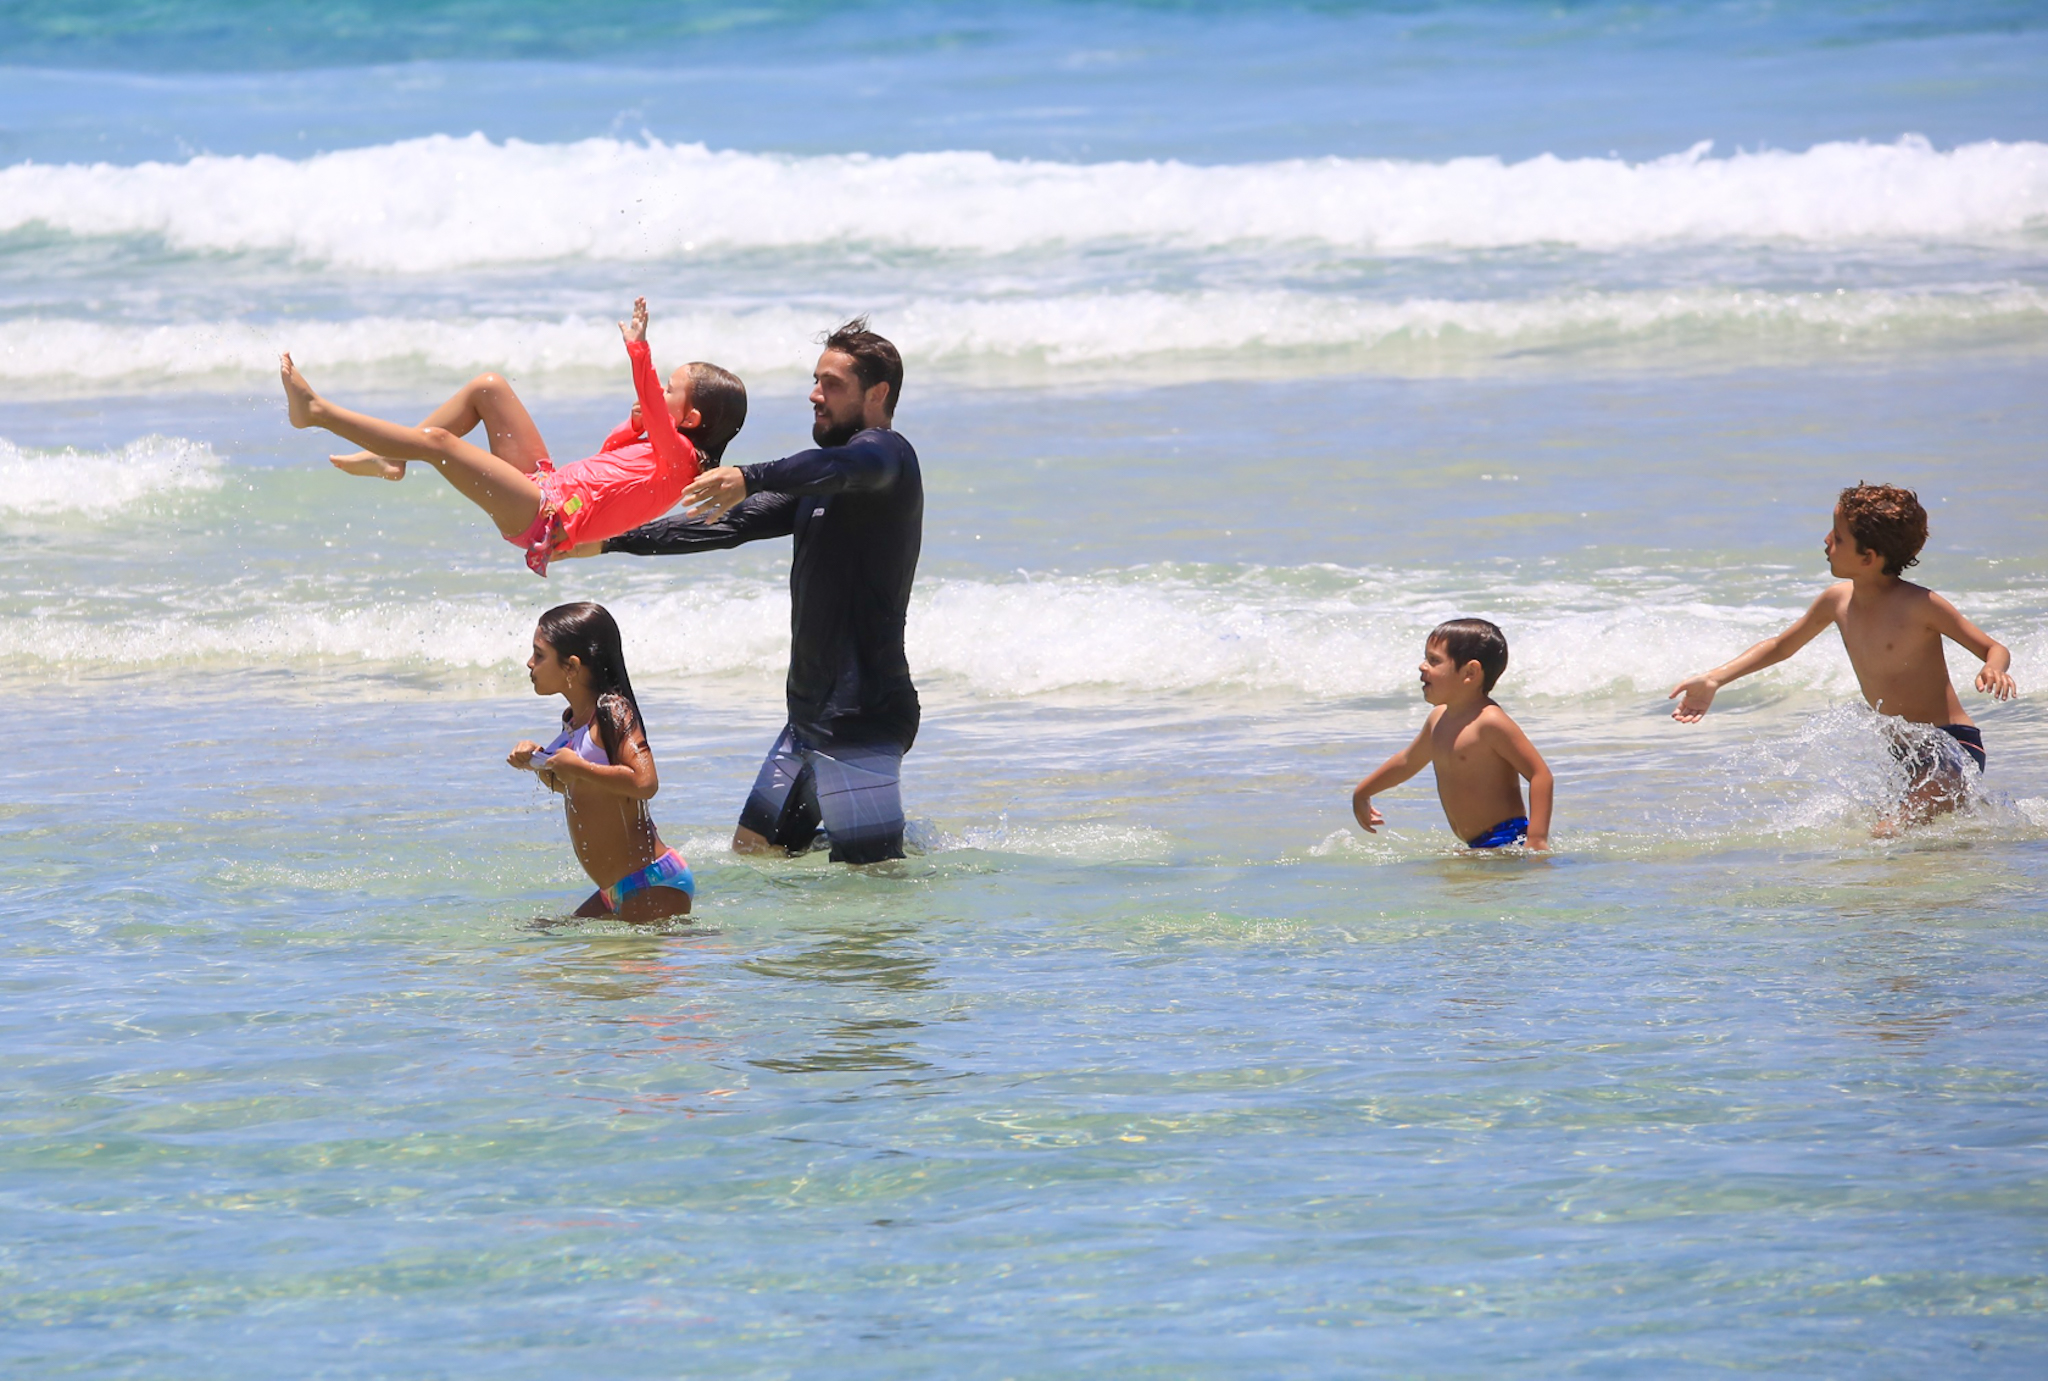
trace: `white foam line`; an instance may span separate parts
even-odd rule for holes
[[[1202,248],[1240,243],[1306,241],[1374,252],[1559,244],[1601,249],[1674,242],[1769,240],[1829,245],[1865,239],[1966,240],[2011,236],[2048,217],[2048,144],[1986,141],[1938,151],[1921,138],[1709,157],[1710,143],[1648,162],[1544,155],[1514,164],[1483,156],[1441,162],[1326,158],[1214,167],[1168,161],[1082,164],[1002,159],[976,152],[793,157],[604,138],[554,145],[436,136],[306,157],[200,155],[183,163],[15,165],[0,170],[0,231],[39,225],[73,236],[152,236],[184,251],[281,253],[297,259],[376,270],[421,271],[538,260],[646,261],[718,251],[860,243],[907,249],[1002,253],[1043,245],[1122,241]]]
[[[204,442],[150,435],[114,450],[26,449],[0,438],[0,514],[32,516],[76,514],[104,518],[163,495],[216,489],[222,484],[218,458]]]
[[[1512,656],[1501,694],[1508,698],[1621,694],[1660,697],[1676,683],[1792,621],[1801,603],[1715,604],[1684,596],[1675,586],[1519,583],[1509,598],[1445,584],[1427,573],[1343,572],[1321,567],[1279,572],[1253,570],[1199,584],[1156,570],[1004,581],[937,579],[921,583],[909,617],[909,660],[922,681],[977,695],[1023,697],[1095,691],[1163,693],[1206,689],[1329,698],[1411,695],[1424,634],[1450,610],[1484,611],[1508,628]],[[343,608],[294,594],[260,608],[201,613],[207,592],[194,591],[178,613],[137,619],[125,605],[102,621],[73,614],[0,616],[0,656],[71,670],[157,670],[216,665],[399,667],[515,678],[541,598],[380,604]],[[612,601],[637,682],[685,684],[705,677],[741,676],[773,689],[787,656],[787,593],[778,582],[715,577],[671,594],[629,595]],[[2048,660],[2048,622],[2035,599],[2006,592],[1957,596],[2028,666]],[[1855,697],[1856,683],[1838,643],[1829,638],[1755,680],[1758,686]],[[1950,662],[1961,686],[1975,670],[1959,652]]]
[[[1114,292],[971,300],[918,300],[876,310],[874,320],[916,366],[941,369],[1025,361],[1060,370],[1147,362],[1192,364],[1205,357],[1291,359],[1355,358],[1396,368],[1446,359],[1483,361],[1506,350],[1570,350],[1653,344],[1737,354],[1771,346],[1808,352],[1863,348],[1900,350],[1986,339],[2048,340],[2048,291],[2007,282],[1969,290],[1781,292],[1709,290],[1586,293],[1515,300],[1410,299],[1384,302],[1288,291]],[[316,383],[335,369],[361,374],[467,373],[488,369],[591,387],[617,388],[625,373],[615,328],[608,319],[489,317],[464,321],[374,316],[338,321],[234,321],[144,325],[29,317],[0,322],[0,382],[140,386],[156,381],[238,388],[272,381],[278,350],[289,348]],[[816,333],[832,313],[779,304],[750,310],[682,311],[662,316],[655,337],[662,358],[712,358],[744,374],[808,370]]]

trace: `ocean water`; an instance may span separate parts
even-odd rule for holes
[[[2048,503],[2048,15],[2033,4],[1127,4],[181,4],[0,5],[0,671],[15,746],[0,763],[0,1362],[23,1376],[2028,1376],[2048,1341]],[[411,415],[479,369],[507,372],[561,455],[605,434],[628,394],[612,322],[644,291],[659,359],[712,358],[745,374],[753,402],[736,461],[800,448],[817,333],[862,310],[905,351],[902,427],[925,459],[929,518],[909,643],[927,718],[904,774],[913,856],[873,870],[733,857],[724,840],[782,713],[787,549],[567,563],[544,585],[431,474],[394,486],[343,478],[281,417],[276,351],[345,401]],[[2021,698],[1995,705],[1950,661],[1992,765],[1955,818],[1893,840],[1871,836],[1902,784],[1834,637],[1726,692],[1700,726],[1668,720],[1668,689],[1790,620],[1827,580],[1819,542],[1837,489],[1866,478],[1916,486],[1933,516],[1919,575],[2012,649]],[[586,892],[551,801],[501,756],[554,719],[519,669],[537,612],[582,597],[618,613],[664,780],[655,816],[702,882],[692,923],[650,931],[564,918]],[[1558,775],[1552,857],[1470,857],[1447,832],[1426,777],[1380,800],[1389,828],[1358,832],[1348,790],[1421,722],[1414,668],[1428,627],[1461,613],[1501,622],[1512,658],[1498,693]]]

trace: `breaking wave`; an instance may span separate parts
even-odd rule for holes
[[[115,450],[81,451],[74,448],[44,449],[24,448],[0,438],[0,516],[73,515],[104,517],[166,494],[214,490],[222,484],[218,458],[204,442],[155,435],[141,438]]]
[[[281,254],[297,260],[370,270],[420,272],[541,260],[647,261],[737,250],[856,244],[895,249],[1000,254],[1041,246],[1123,242],[1198,248],[1307,241],[1375,254],[1556,244],[1600,250],[1694,241],[1770,241],[1833,245],[1862,240],[1973,241],[2010,237],[2048,220],[2048,143],[1984,141],[1939,151],[1918,137],[1710,157],[1711,142],[1659,159],[1462,157],[1439,163],[1334,157],[1212,167],[1172,161],[1083,163],[1001,159],[978,151],[795,157],[601,138],[552,145],[472,136],[422,138],[307,157],[200,155],[182,163],[15,165],[0,170],[0,232],[37,227],[75,237],[148,236],[186,252]]]
[[[1159,568],[1013,580],[950,578],[923,581],[910,612],[909,653],[920,682],[972,695],[1012,698],[1105,692],[1251,691],[1330,699],[1413,696],[1423,636],[1444,616],[1482,611],[1508,629],[1513,659],[1499,694],[1508,699],[1626,694],[1660,699],[1677,681],[1719,661],[1795,618],[1812,583],[1786,587],[1787,599],[1737,604],[1702,601],[1686,584],[1629,574],[1595,582],[1514,582],[1490,587],[1429,574],[1316,567],[1190,570]],[[289,594],[263,606],[169,613],[0,617],[0,656],[69,671],[144,671],[213,666],[357,670],[379,668],[517,678],[530,635],[534,603],[491,598],[340,605]],[[721,576],[673,593],[629,593],[606,599],[624,631],[635,678],[652,685],[740,675],[773,691],[787,657],[787,591],[776,581]],[[1742,695],[1800,693],[1855,698],[1856,682],[1838,643],[1824,638],[1796,659],[1747,681]],[[2030,666],[2048,656],[2048,627],[2023,593],[1974,592],[1961,597]],[[1957,660],[1959,686],[1975,671]]]
[[[1972,289],[1784,292],[1699,289],[1584,293],[1517,299],[1374,301],[1295,291],[1100,292],[1034,297],[916,300],[874,310],[873,318],[917,367],[956,371],[1021,363],[1055,370],[1129,366],[1199,371],[1204,358],[1262,359],[1277,367],[1340,363],[1348,368],[1397,372],[1487,367],[1503,358],[1637,350],[1649,359],[1750,360],[1776,351],[1807,358],[1835,352],[1900,351],[1989,343],[2037,346],[2048,340],[2048,291],[2017,282]],[[610,320],[487,317],[463,321],[370,316],[351,319],[137,325],[31,317],[0,322],[0,381],[20,386],[146,387],[157,383],[238,388],[272,381],[279,349],[290,348],[317,383],[338,368],[354,379],[403,380],[418,373],[465,374],[488,368],[569,385],[621,388],[624,360]],[[687,310],[662,315],[656,347],[715,359],[743,373],[808,370],[819,324],[832,318],[831,308],[780,304],[745,310]]]

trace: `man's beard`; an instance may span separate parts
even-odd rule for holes
[[[856,417],[842,422],[835,422],[828,418],[818,418],[814,420],[813,433],[814,442],[818,447],[827,448],[843,446],[864,429],[860,418]]]

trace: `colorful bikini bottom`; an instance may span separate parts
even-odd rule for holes
[[[656,887],[667,887],[695,897],[694,878],[685,860],[671,848],[650,864],[600,891],[610,911],[616,915],[625,900],[635,894]]]

